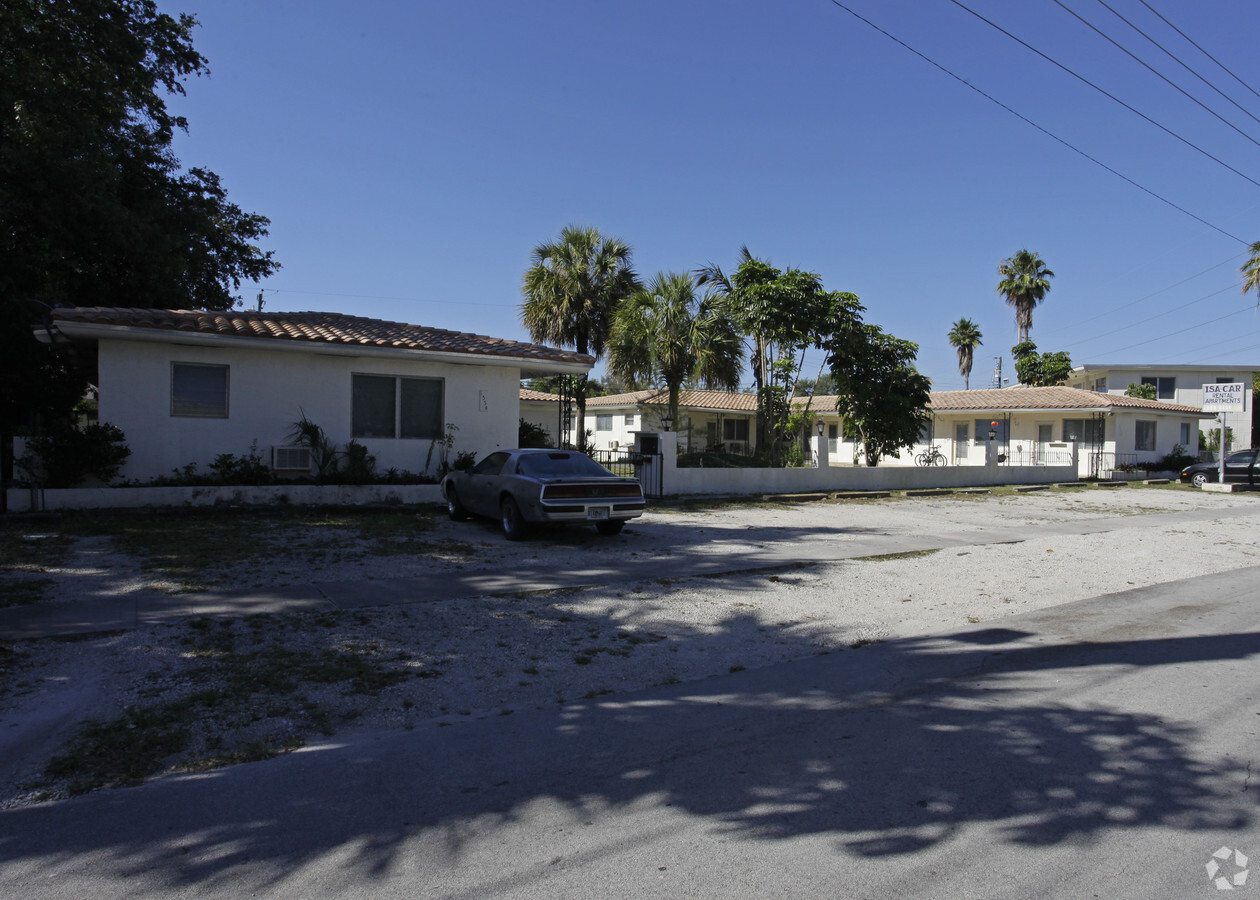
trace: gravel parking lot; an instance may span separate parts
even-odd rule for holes
[[[40,604],[82,604],[87,597],[148,595],[187,590],[234,593],[355,582],[370,600],[372,584],[391,585],[390,605],[232,616],[195,616],[173,623],[74,639],[0,642],[0,806],[55,801],[71,793],[264,757],[350,730],[430,728],[559,704],[579,704],[653,685],[705,678],[828,652],[856,652],[873,640],[937,633],[1053,605],[1260,563],[1260,497],[1169,488],[1081,489],[1014,495],[800,504],[718,505],[654,510],[611,539],[582,528],[543,533],[519,545],[505,542],[490,523],[426,519],[405,530],[376,530],[247,517],[235,523],[256,552],[205,562],[197,573],[161,565],[155,550],[122,552],[120,536],[13,532],[15,539],[67,541],[57,564],[42,566]],[[521,570],[590,570],[597,586],[544,590],[528,579],[495,595],[447,597],[441,579],[479,571]],[[721,569],[697,578],[684,573],[696,560]],[[426,584],[423,592],[406,594],[409,579]]]

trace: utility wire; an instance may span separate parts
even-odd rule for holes
[[[1124,16],[1103,0],[1097,0],[1100,4],[1127,25],[1201,81],[1205,85],[1253,120],[1260,124],[1260,119],[1216,86],[1204,76],[1173,53]]]
[[[1177,331],[1099,354],[1101,356],[1106,356],[1126,350],[1178,336],[1186,332],[1198,329],[1254,309],[1251,305],[1213,319],[1204,321]]]
[[[1248,247],[1248,242],[1193,213],[1128,177],[1043,127],[944,66],[859,14],[838,0],[830,0],[833,4],[912,53],[1035,129],[1127,183],[1170,207],[1221,234]]]
[[[1096,84],[1049,56],[970,8],[958,0],[949,0],[955,5],[979,19],[1053,65],[1097,91],[1177,140],[1259,188],[1260,182],[1248,176],[1202,148],[1146,115]]]
[[[1223,64],[1176,26],[1152,7],[1144,0],[1138,0],[1145,7],[1218,66],[1242,85],[1258,97],[1260,97],[1260,92],[1258,92]]]
[[[1160,313],[1129,323],[1122,327],[1108,332],[1100,333],[1076,342],[1078,344],[1084,344],[1128,330],[1136,326],[1148,323],[1219,295],[1236,288],[1238,284],[1232,284],[1226,287]]]
[[[1060,0],[1053,0],[1053,2],[1114,46],[1208,113],[1260,148],[1260,142],[1212,109],[1102,31],[1066,5]]]
[[[1069,329],[1073,329],[1113,314],[1127,308],[1146,301],[1167,291],[1187,283],[1237,259],[1244,254],[1237,254],[1200,272],[1144,296],[1083,320],[1078,321],[1044,333],[1053,335]]]

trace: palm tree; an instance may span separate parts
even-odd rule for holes
[[[521,314],[523,322],[533,341],[561,346],[572,346],[577,352],[601,357],[611,328],[614,312],[621,301],[641,288],[631,264],[631,248],[617,237],[601,235],[597,228],[571,225],[563,229],[557,241],[538,245],[531,254],[531,264],[523,277]],[[584,377],[575,390],[578,424],[585,421],[586,395]]]
[[[1008,259],[1003,259],[998,268],[998,274],[1004,277],[995,290],[1003,295],[1007,303],[1015,309],[1019,343],[1026,341],[1031,327],[1033,308],[1044,299],[1050,288],[1049,279],[1054,277],[1054,273],[1046,268],[1044,261],[1039,258],[1035,252],[1024,249]]]
[[[965,378],[965,390],[969,390],[969,376],[973,366],[974,348],[982,344],[980,331],[975,323],[965,317],[959,319],[953,326],[948,336],[951,345],[957,349],[960,374]]]
[[[1249,259],[1240,270],[1244,278],[1242,290],[1244,295],[1254,290],[1260,295],[1260,242],[1255,242],[1249,246]],[[1260,307],[1260,299],[1258,299],[1256,307]]]
[[[669,416],[677,423],[680,391],[684,383],[695,379],[709,388],[737,389],[742,370],[742,338],[726,313],[721,299],[713,294],[697,298],[693,279],[689,274],[658,273],[647,287],[632,296],[617,309],[609,342],[608,370],[611,374],[632,384],[645,383],[664,384],[668,390]]]

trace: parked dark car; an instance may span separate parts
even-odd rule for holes
[[[1257,447],[1231,453],[1225,457],[1225,483],[1243,483],[1255,486],[1257,474]],[[1190,483],[1198,487],[1210,482],[1217,482],[1219,478],[1219,462],[1201,462],[1186,467],[1180,474],[1180,482]]]
[[[629,519],[643,515],[645,500],[639,482],[633,478],[616,476],[584,454],[576,451],[537,449],[493,452],[469,470],[450,472],[442,481],[443,495],[447,498],[449,515],[454,520],[462,520],[473,514],[498,519],[508,540],[519,540],[525,536],[531,523],[593,524],[602,535],[617,535]]]

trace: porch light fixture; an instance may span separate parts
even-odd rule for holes
[[[825,429],[825,424],[823,420],[818,420],[816,427],[818,436],[821,437],[823,436]]]
[[[667,413],[668,414],[663,415],[661,419],[662,425],[665,432],[669,432],[673,424],[673,417]]]

